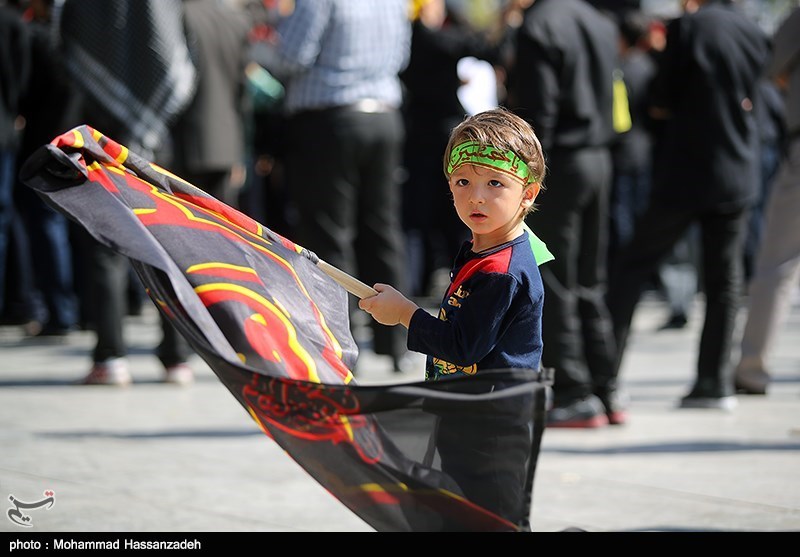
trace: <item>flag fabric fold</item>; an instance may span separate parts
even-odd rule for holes
[[[345,506],[378,531],[527,531],[529,524],[535,470],[544,426],[547,379],[535,370],[498,370],[473,377],[431,382],[382,385],[358,385],[353,375],[359,349],[350,332],[347,292],[317,267],[317,256],[91,128],[82,125],[59,136],[32,155],[21,169],[21,179],[57,209],[87,229],[94,238],[129,257],[156,306],[179,330],[264,433]],[[463,457],[457,468],[439,460],[432,434],[444,422],[464,444]]]

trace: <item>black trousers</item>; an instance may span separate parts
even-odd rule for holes
[[[610,152],[604,148],[589,148],[576,150],[553,150],[548,153],[548,174],[545,178],[545,189],[537,199],[538,210],[527,218],[527,222],[555,256],[555,260],[542,265],[541,270],[545,291],[542,321],[543,350],[542,366],[554,369],[553,395],[555,405],[566,404],[592,393],[615,388],[616,374],[614,363],[616,352],[610,317],[605,302],[607,267],[608,206],[612,171]]]
[[[128,352],[124,336],[124,320],[127,313],[126,290],[130,264],[126,257],[95,240],[85,233],[84,237],[89,250],[88,259],[88,278],[90,286],[92,318],[96,334],[96,341],[92,355],[94,361],[98,362],[126,356]],[[165,368],[187,361],[194,352],[185,339],[160,313],[162,339],[155,351],[157,357]]]
[[[654,202],[645,212],[637,223],[632,242],[620,255],[619,262],[612,271],[607,301],[613,320],[615,338],[618,347],[617,370],[621,364],[633,315],[645,284],[661,261],[684,236],[692,223],[698,223],[700,232],[702,290],[705,296],[705,316],[699,346],[695,392],[704,396],[726,396],[734,393],[730,358],[736,316],[741,300],[743,277],[743,245],[748,211],[744,208],[728,210],[702,210],[678,207],[668,207]]]
[[[290,117],[287,126],[286,175],[291,198],[298,216],[295,242],[317,254],[320,258],[371,285],[377,282],[388,283],[408,295],[403,265],[406,259],[401,224],[400,169],[405,132],[401,114],[397,111],[366,113],[344,107],[303,112]],[[406,334],[402,327],[387,327],[372,321],[374,352],[398,357],[406,352]],[[358,311],[355,297],[351,297],[351,311]]]

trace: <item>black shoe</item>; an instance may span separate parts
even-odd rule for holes
[[[698,378],[689,393],[683,398],[693,398],[697,399],[704,398],[722,398],[731,396],[734,394],[732,386],[730,387],[723,381],[713,377],[706,378]]]
[[[68,327],[60,327],[56,326],[46,325],[39,331],[33,336],[42,337],[63,337],[68,336],[72,332],[72,328]]]
[[[731,411],[737,406],[737,400],[733,393],[733,388],[727,388],[718,380],[714,378],[700,378],[696,382],[689,394],[683,397],[678,404],[679,408],[694,408],[717,409]]]
[[[604,405],[596,395],[589,395],[585,398],[556,404],[547,412],[547,427],[560,428],[597,428],[609,424]]]
[[[684,314],[680,313],[671,315],[669,319],[658,329],[661,330],[672,330],[681,329],[685,328],[688,322],[688,317]]]
[[[606,416],[610,425],[621,425],[627,423],[627,409],[629,402],[628,394],[614,387],[613,389],[602,389],[594,392],[604,406]]]
[[[727,396],[713,397],[686,396],[681,399],[679,405],[680,408],[702,409],[716,409],[728,411],[732,411],[738,404],[736,397],[732,395]]]

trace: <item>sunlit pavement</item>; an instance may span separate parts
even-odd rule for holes
[[[0,327],[0,501],[6,501],[0,521],[0,532],[228,532],[257,531],[312,532],[368,532],[373,530],[328,493],[264,434],[200,358],[193,359],[197,382],[184,387],[161,383],[161,367],[151,351],[160,337],[154,308],[126,321],[133,385],[124,388],[74,385],[89,369],[92,333],[74,332],[63,345],[25,340],[21,327]],[[532,530],[546,532],[575,528],[592,531],[800,531],[800,305],[795,305],[777,343],[771,363],[775,379],[766,396],[739,396],[735,411],[676,409],[676,404],[691,385],[702,316],[702,299],[698,300],[686,329],[656,331],[667,315],[664,306],[652,297],[640,304],[621,376],[631,398],[629,424],[592,430],[546,429],[534,482]],[[364,347],[355,374],[360,384],[421,380],[424,358],[419,355],[417,370],[399,374],[391,371],[389,359],[376,356]],[[30,521],[25,527],[14,522],[12,498],[30,503],[45,500],[50,491],[55,503],[26,511]]]

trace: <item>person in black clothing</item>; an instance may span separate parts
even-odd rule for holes
[[[238,191],[243,182],[245,155],[245,119],[248,115],[246,109],[245,68],[248,61],[248,40],[249,24],[242,10],[214,0],[183,0],[183,17],[187,35],[187,40],[198,75],[196,91],[190,103],[170,127],[173,150],[170,170],[201,189],[229,205],[237,206]]]
[[[401,188],[402,152],[406,131],[401,111],[402,85],[399,75],[406,66],[410,53],[411,29],[408,0],[328,0],[324,2],[295,0],[293,11],[278,21],[275,45],[264,49],[256,61],[284,84],[286,91],[282,106],[285,118],[284,164],[288,198],[297,212],[296,241],[332,265],[369,283],[384,279],[405,290],[405,243],[401,223]],[[372,352],[390,359],[393,371],[401,372],[413,364],[400,332],[377,323],[369,323],[364,332],[371,335]],[[359,315],[351,298],[351,317]]]
[[[11,237],[12,222],[14,218],[13,195],[13,187],[16,180],[16,156],[19,145],[19,133],[16,125],[19,114],[20,103],[28,84],[30,68],[30,58],[29,33],[17,9],[0,0],[0,316],[6,309],[6,279],[10,267],[7,263]],[[20,314],[21,318],[28,318]]]
[[[706,304],[695,382],[689,393],[681,399],[680,407],[731,409],[736,403],[730,360],[732,338],[743,282],[743,242],[748,206],[754,201],[759,182],[759,138],[754,106],[758,101],[758,83],[769,56],[769,40],[756,24],[748,19],[727,0],[684,1],[685,14],[669,24],[666,46],[654,86],[654,115],[664,118],[663,144],[655,159],[652,202],[641,219],[629,247],[622,254],[612,273],[607,300],[612,316],[618,349],[617,370],[622,361],[632,318],[644,284],[661,260],[694,222],[700,225],[703,286]]]
[[[17,179],[18,185],[15,189],[14,198],[29,241],[29,250],[20,261],[31,267],[32,281],[24,287],[41,293],[41,315],[34,316],[40,321],[40,327],[29,328],[29,333],[41,337],[64,337],[79,323],[78,300],[74,286],[72,247],[69,232],[70,227],[66,217],[43,201],[36,192]],[[31,0],[30,5],[30,20],[28,24],[31,40],[32,65],[30,86],[20,105],[21,115],[26,119],[18,156],[18,169],[40,147],[62,133],[80,124],[80,96],[64,69],[63,61],[52,39],[51,20],[52,0]]]
[[[55,18],[59,23],[60,48],[67,69],[82,96],[81,115],[85,122],[108,137],[155,160],[162,166],[169,168],[172,155],[169,143],[169,126],[186,107],[194,94],[196,73],[186,45],[182,6],[179,0],[145,2],[141,0],[66,0]],[[127,362],[128,347],[125,341],[123,320],[126,314],[126,290],[130,264],[126,257],[81,230],[80,245],[86,257],[87,282],[95,300],[90,317],[96,334],[90,372],[79,381],[84,384],[126,386],[133,381]],[[186,340],[168,320],[161,318],[161,341],[155,351],[164,369],[163,379],[167,383],[186,385],[193,383],[194,375],[188,363],[193,351]],[[125,20],[127,24],[109,35],[100,32],[108,28],[108,22]],[[100,74],[106,79],[95,79]]]
[[[658,52],[652,49],[648,40],[652,18],[639,9],[620,13],[620,40],[622,45],[621,68],[628,95],[632,126],[628,132],[619,135],[613,149],[614,176],[610,204],[609,268],[613,268],[614,260],[619,252],[632,238],[636,219],[640,217],[649,203],[654,151],[659,148],[659,140],[662,126],[656,126],[649,114],[651,87],[656,73]],[[685,234],[659,266],[653,281],[664,298],[670,313],[660,330],[683,328],[687,325],[690,311],[697,291],[696,247],[698,235],[694,227]]]
[[[466,112],[458,97],[458,89],[462,84],[457,71],[458,60],[470,56],[496,63],[500,51],[482,35],[448,11],[443,0],[423,0],[415,3],[419,10],[414,14],[409,65],[400,75],[404,88],[403,111],[406,127],[403,162],[407,174],[403,189],[403,228],[406,236],[409,265],[409,294],[413,296],[425,295],[432,289],[431,280],[434,272],[440,269],[449,270],[453,259],[469,232],[450,208],[452,204],[441,169],[440,153],[444,152],[450,131],[465,118]]]
[[[613,74],[618,65],[618,34],[615,22],[583,0],[536,0],[526,11],[517,37],[511,96],[516,104],[512,108],[532,124],[543,146],[551,172],[548,190],[541,200],[542,211],[528,217],[528,221],[555,255],[555,261],[542,270],[546,301],[543,312],[543,368],[554,368],[553,407],[548,414],[548,427],[594,427],[625,422],[624,406],[617,385],[614,363],[615,349],[610,320],[605,303],[608,220],[608,198],[612,175],[611,143],[615,137],[613,122]]]
[[[653,132],[648,114],[650,85],[656,71],[655,61],[643,45],[647,35],[650,18],[642,11],[628,11],[620,16],[619,23],[621,52],[620,67],[627,94],[631,123],[631,128],[618,136],[612,148],[613,177],[610,199],[609,219],[610,229],[608,251],[610,268],[620,248],[628,243],[633,234],[635,220],[643,212],[649,201],[652,166]]]

